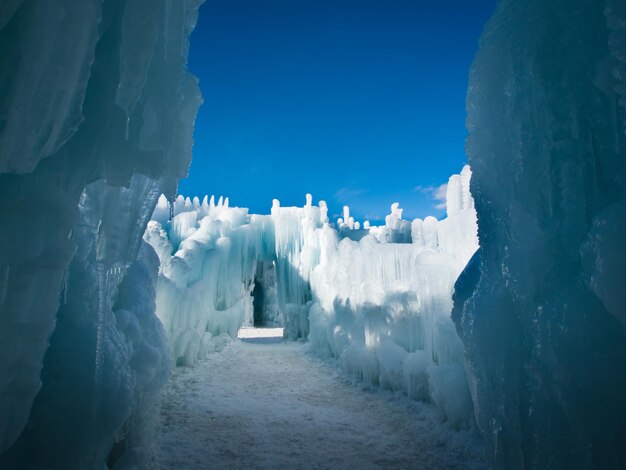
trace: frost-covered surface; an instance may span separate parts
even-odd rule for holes
[[[417,469],[487,469],[480,440],[474,431],[455,432],[441,422],[434,408],[429,404],[412,401],[397,393],[380,390],[358,390],[339,369],[304,352],[307,346],[296,341],[270,344],[231,342],[221,354],[212,354],[191,368],[179,368],[174,371],[165,391],[161,407],[161,421],[156,438],[161,469],[183,468],[191,470],[211,468],[304,469],[314,468],[323,469],[351,468],[368,469],[392,468]]]
[[[476,202],[481,254],[473,259],[457,284],[454,317],[465,347],[476,418],[497,468],[623,468],[626,458],[626,335],[626,306],[624,294],[626,259],[626,68],[626,3],[622,1],[502,0],[483,34],[480,47],[471,72],[468,99],[468,156],[473,169],[472,192]]]
[[[362,228],[350,215],[347,206],[337,229],[328,224],[327,208],[323,200],[315,207],[309,194],[304,207],[282,207],[275,199],[269,216],[249,215],[246,209],[229,207],[227,199],[193,200],[179,196],[172,205],[161,197],[144,238],[153,246],[162,261],[157,292],[157,314],[163,323],[177,364],[191,364],[215,348],[213,337],[221,344],[221,334],[235,337],[240,325],[264,324],[285,326],[285,336],[293,339],[308,338],[314,351],[322,356],[337,358],[342,366],[362,381],[394,390],[403,390],[413,398],[433,401],[444,419],[456,427],[469,427],[472,420],[472,405],[463,366],[463,349],[450,317],[454,282],[477,247],[475,213],[469,189],[470,171],[466,166],[461,174],[452,176],[448,185],[448,217],[440,222],[432,217],[410,222],[402,219],[400,207],[394,204],[384,226]]]
[[[201,99],[196,81],[186,70],[187,39],[194,26],[200,0],[182,2],[130,0],[8,0],[0,6],[0,193],[0,450],[1,468],[103,468],[106,460],[108,467],[127,468],[137,463],[149,467],[149,420],[157,393],[167,377],[171,357],[162,328],[154,314],[158,258],[141,238],[160,194],[174,194],[177,180],[186,174],[190,159],[193,124]]]

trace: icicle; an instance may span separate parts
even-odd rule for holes
[[[107,307],[107,271],[104,263],[97,263],[98,290],[98,305],[97,314],[96,337],[95,357],[94,378],[94,382],[95,398],[93,404],[94,415],[99,405],[102,378],[102,374],[104,359],[104,352],[105,310]]]

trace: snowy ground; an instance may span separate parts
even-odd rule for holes
[[[470,433],[453,431],[441,423],[431,405],[411,401],[402,395],[379,390],[367,391],[350,383],[339,369],[306,353],[306,343],[281,342],[279,338],[248,339],[229,343],[222,352],[213,354],[192,368],[176,368],[164,392],[161,408],[161,423],[157,431],[158,456],[161,469],[253,468],[268,469],[330,469],[343,468],[364,469],[387,468],[409,469],[486,468],[479,441]]]

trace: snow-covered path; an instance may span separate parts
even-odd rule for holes
[[[233,341],[223,352],[213,354],[193,368],[177,368],[164,392],[161,408],[161,423],[157,431],[160,468],[165,469],[197,469],[220,468],[245,469],[357,469],[396,468],[401,469],[484,468],[479,441],[469,433],[452,431],[440,423],[432,406],[408,400],[404,396],[379,390],[367,391],[351,384],[339,369],[306,353],[306,345],[292,342],[256,343]]]

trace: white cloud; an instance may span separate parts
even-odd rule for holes
[[[364,220],[375,221],[382,221],[384,220],[384,216],[382,216],[378,213],[372,212],[370,212],[365,215]]]
[[[432,185],[428,186],[416,186],[413,190],[418,191],[432,199],[435,202],[434,207],[439,210],[446,210],[446,203],[447,183],[444,184],[437,186]]]
[[[341,187],[333,196],[333,198],[341,202],[349,202],[354,199],[356,199],[361,196],[367,193],[367,191],[363,189],[360,189],[348,187]]]

